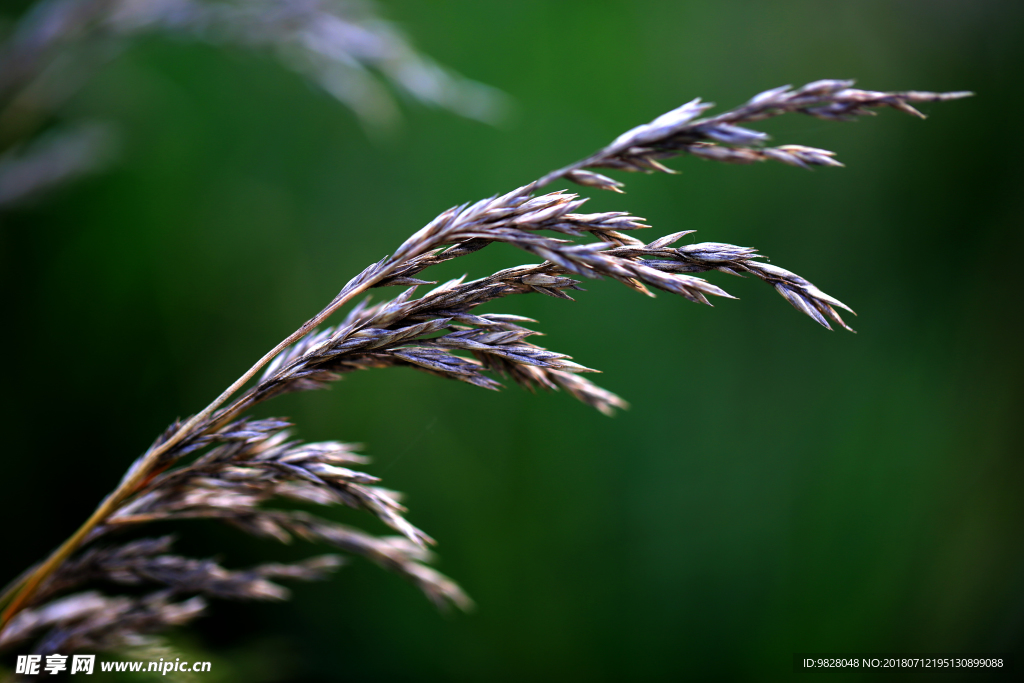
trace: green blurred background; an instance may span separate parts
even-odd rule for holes
[[[751,2],[390,0],[383,6],[426,54],[513,97],[516,113],[505,126],[490,127],[416,105],[405,106],[402,127],[389,137],[368,137],[350,112],[267,56],[168,39],[147,38],[109,65],[70,103],[73,113],[117,122],[124,132],[117,166],[2,217],[0,277],[5,294],[2,525],[4,582],[71,533],[136,456],[173,418],[196,412],[261,354],[327,302],[347,279],[449,206],[511,189],[606,144],[620,133],[698,95],[728,107],[774,85],[853,76],[866,89],[975,90],[975,99],[925,107],[927,122],[890,112],[849,125],[792,116],[763,126],[778,141],[835,149],[849,168],[808,172],[779,165],[734,167],[681,158],[678,176],[627,176],[627,196],[589,191],[591,210],[629,210],[651,221],[650,236],[697,228],[696,240],[752,245],[855,308],[857,335],[822,330],[758,281],[711,276],[740,299],[702,308],[666,294],[649,300],[611,282],[591,283],[575,304],[538,296],[506,300],[488,309],[537,317],[547,345],[605,373],[597,382],[630,400],[632,409],[610,420],[561,394],[531,395],[513,386],[496,394],[403,369],[352,375],[331,391],[281,398],[260,414],[288,415],[304,439],[361,441],[386,485],[407,493],[411,521],[439,539],[439,569],[459,581],[479,605],[473,614],[439,614],[412,586],[358,559],[327,583],[296,586],[291,603],[250,605],[223,603],[173,641],[215,665],[208,681],[391,680],[771,680],[790,677],[793,652],[1022,652],[1024,643],[1024,485],[1019,253],[1024,205],[1021,132],[1024,6],[995,0],[891,0]],[[324,551],[257,541],[213,524],[179,525],[179,549],[239,566]],[[477,276],[533,259],[496,246],[439,274]],[[332,517],[385,533],[369,516],[340,510]],[[860,670],[824,679],[870,679]]]

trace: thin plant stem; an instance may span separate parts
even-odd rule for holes
[[[0,628],[6,625],[10,620],[28,601],[42,582],[52,575],[61,564],[74,553],[91,532],[108,517],[149,478],[162,455],[190,435],[197,426],[209,419],[220,406],[239,390],[282,351],[304,337],[351,299],[361,294],[393,271],[393,264],[363,284],[337,297],[330,305],[308,321],[272,349],[205,408],[187,421],[168,439],[149,451],[129,476],[125,478],[112,493],[108,495],[87,520],[35,570],[10,588],[0,599],[0,605],[10,601],[0,617]]]

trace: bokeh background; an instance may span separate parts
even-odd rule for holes
[[[439,539],[439,569],[459,581],[478,604],[475,613],[439,614],[412,586],[358,559],[327,583],[296,586],[288,604],[215,604],[209,616],[171,640],[214,666],[208,681],[574,680],[771,680],[791,677],[793,652],[1004,652],[1024,651],[1024,436],[1019,264],[1024,210],[1022,147],[1024,5],[994,0],[873,0],[756,2],[388,0],[382,6],[426,54],[511,96],[515,109],[502,125],[490,126],[410,103],[392,133],[369,135],[351,112],[265,54],[158,37],[140,40],[96,74],[68,104],[68,111],[117,123],[123,133],[113,167],[0,216],[0,281],[3,287],[2,583],[43,555],[75,528],[133,460],[172,419],[196,412],[270,347],[328,301],[348,278],[451,205],[509,190],[607,143],[620,133],[698,95],[729,107],[770,86],[852,76],[869,89],[975,90],[975,99],[925,107],[926,122],[890,112],[849,125],[790,116],[763,126],[778,141],[832,148],[849,167],[808,172],[780,165],[724,166],[685,157],[673,163],[679,176],[626,176],[627,196],[589,191],[592,210],[629,210],[651,221],[650,236],[697,228],[695,239],[753,246],[854,307],[858,334],[826,332],[757,281],[710,276],[741,299],[703,308],[665,294],[649,300],[611,282],[589,283],[575,304],[539,296],[505,300],[495,309],[538,318],[548,345],[606,373],[597,380],[633,403],[610,420],[562,394],[531,395],[513,386],[498,394],[401,369],[353,374],[330,391],[282,398],[261,413],[290,416],[304,439],[364,442],[385,485],[407,493],[411,521]],[[325,551],[257,541],[210,523],[178,526],[179,549],[239,566]],[[476,277],[532,259],[496,246],[438,274]],[[368,516],[338,510],[331,516],[384,533]],[[826,676],[830,680],[868,680],[864,670]],[[4,5],[9,20],[27,3]]]

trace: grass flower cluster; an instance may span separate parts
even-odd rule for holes
[[[571,182],[584,187],[621,192],[622,182],[604,174],[610,171],[671,172],[662,162],[683,155],[729,163],[778,162],[803,168],[840,165],[830,151],[797,145],[769,146],[767,136],[747,125],[775,116],[794,113],[844,122],[885,107],[920,116],[913,104],[957,99],[970,93],[878,92],[856,89],[851,80],[821,80],[796,89],[788,86],[760,93],[738,108],[707,117],[710,105],[697,99],[627,132],[596,153],[505,194],[450,208],[410,236],[392,255],[374,263],[350,280],[327,306],[275,346],[202,411],[168,428],[128,469],[121,481],[77,532],[48,558],[16,578],[3,593],[0,646],[41,653],[120,648],[201,615],[210,599],[285,600],[287,591],[278,580],[321,580],[344,562],[333,554],[294,564],[268,564],[242,570],[174,554],[170,536],[118,542],[117,533],[158,521],[216,518],[252,535],[284,542],[299,538],[361,556],[409,580],[437,605],[468,608],[472,603],[455,582],[429,567],[431,537],[408,521],[398,493],[381,487],[379,479],[361,470],[368,460],[340,442],[306,443],[296,439],[288,421],[247,417],[249,409],[282,394],[321,389],[351,371],[400,366],[494,390],[503,377],[529,389],[561,390],[608,415],[627,404],[585,377],[594,371],[536,343],[535,320],[480,308],[507,297],[534,293],[568,300],[588,279],[611,278],[644,295],[660,290],[699,304],[732,296],[703,276],[716,271],[739,277],[752,276],[770,285],[796,309],[824,327],[851,330],[839,312],[851,309],[801,276],[764,261],[755,248],[709,242],[675,246],[689,230],[646,241],[635,236],[650,226],[627,211],[585,213],[585,198],[568,191],[540,192],[549,183]],[[504,269],[482,278],[438,283],[427,280],[431,266],[468,256],[495,243],[513,244],[538,262]],[[396,535],[380,537],[304,512],[273,505],[286,500],[363,510],[393,529]],[[91,587],[96,583],[150,587],[149,593],[108,596]],[[402,287],[399,295],[371,305],[365,293],[382,287]],[[348,306],[342,320],[326,327],[329,318]]]

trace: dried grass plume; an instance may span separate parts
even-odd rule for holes
[[[352,445],[337,442],[303,443],[285,420],[248,418],[249,409],[282,394],[320,389],[349,372],[400,365],[488,389],[499,389],[501,377],[527,388],[561,390],[608,415],[627,405],[621,398],[586,379],[593,370],[538,344],[533,319],[491,311],[489,305],[507,297],[539,294],[568,300],[589,279],[610,278],[640,293],[667,292],[701,305],[730,294],[703,276],[718,272],[765,281],[796,309],[825,328],[851,329],[842,314],[852,309],[799,275],[765,262],[755,248],[710,242],[676,246],[687,230],[648,240],[635,236],[650,226],[628,211],[585,213],[585,198],[564,189],[540,194],[541,187],[564,180],[588,188],[621,191],[622,182],[604,174],[610,171],[670,172],[663,162],[684,155],[729,163],[778,162],[803,168],[840,165],[832,151],[791,144],[771,147],[765,134],[747,126],[774,116],[794,113],[843,122],[885,107],[919,116],[914,104],[958,99],[970,93],[878,92],[858,89],[848,80],[821,80],[796,88],[787,86],[762,92],[735,109],[707,117],[711,105],[697,99],[627,132],[596,153],[509,192],[450,208],[409,237],[393,253],[354,276],[328,305],[270,351],[200,413],[168,428],[133,464],[87,522],[50,556],[12,582],[4,594],[0,646],[42,652],[119,648],[134,638],[188,622],[203,612],[209,599],[282,600],[288,595],[280,580],[321,580],[343,561],[330,555],[291,565],[269,564],[241,570],[174,554],[170,537],[118,542],[117,533],[153,522],[200,518],[220,520],[252,535],[283,542],[302,539],[365,558],[409,580],[437,605],[467,608],[471,603],[460,587],[429,567],[431,538],[408,520],[399,496],[361,468],[368,462]],[[423,277],[433,265],[468,256],[497,242],[513,245],[535,260],[468,281],[460,279],[438,284]],[[384,522],[396,535],[379,537],[306,513],[274,506],[282,500],[356,508]],[[106,596],[91,587],[96,582],[149,587],[143,595]],[[400,286],[397,296],[372,304],[363,296],[369,289]],[[359,298],[342,318],[327,327],[328,318]]]

